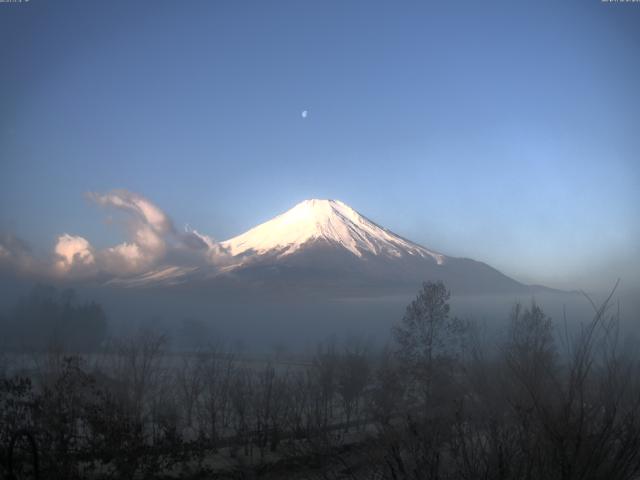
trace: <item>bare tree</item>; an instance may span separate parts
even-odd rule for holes
[[[449,318],[450,307],[448,303],[450,293],[442,282],[426,282],[416,298],[407,308],[405,315],[392,331],[397,346],[396,353],[409,378],[411,391],[418,396],[425,402],[432,402],[434,390],[433,386],[438,377],[446,381],[451,374],[447,371],[443,372],[451,367],[457,355],[456,342],[464,328],[464,324],[456,319]]]
[[[197,402],[203,393],[205,388],[205,383],[204,372],[206,359],[204,354],[200,352],[193,353],[183,353],[180,358],[180,364],[175,371],[175,381],[177,389],[181,402],[184,407],[186,416],[185,422],[187,427],[191,428],[193,424],[194,411],[197,406]]]
[[[391,421],[394,417],[398,416],[403,407],[405,392],[405,382],[403,382],[401,369],[393,354],[386,347],[380,356],[379,365],[375,372],[371,388],[370,397],[368,408],[376,422],[383,428],[389,427]]]
[[[334,399],[337,387],[338,363],[338,356],[336,350],[336,346],[334,341],[330,341],[325,345],[319,345],[318,350],[312,361],[312,366],[310,372],[312,382],[318,387],[317,395],[315,402],[320,408],[316,410],[318,415],[317,424],[322,429],[326,429],[333,415]]]
[[[145,414],[145,410],[148,406],[147,401],[154,395],[154,389],[158,387],[161,377],[164,373],[162,367],[167,340],[166,336],[153,331],[141,330],[132,338],[114,341],[111,370],[115,376],[124,384],[126,398],[135,414],[141,417]]]
[[[251,418],[251,404],[253,393],[253,379],[250,370],[246,368],[237,369],[230,385],[230,398],[233,415],[233,423],[236,440],[236,446],[243,447],[245,456],[251,455],[251,448],[250,435],[252,426],[250,422]]]
[[[369,381],[370,369],[366,347],[356,344],[350,346],[346,346],[344,352],[339,359],[339,366],[337,382],[337,391],[342,400],[342,404],[345,416],[345,431],[348,431],[354,414],[357,416],[359,412],[360,403],[366,387]]]
[[[236,359],[234,354],[226,351],[221,345],[211,346],[204,356],[204,363],[202,367],[204,387],[200,409],[200,420],[201,436],[208,437],[215,451],[221,436],[230,425],[231,409],[231,398],[230,394],[234,378],[237,370]]]

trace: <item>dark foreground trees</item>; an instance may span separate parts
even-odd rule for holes
[[[409,391],[416,395],[416,401],[430,408],[444,399],[438,399],[445,390],[449,389],[462,353],[460,340],[464,338],[466,327],[462,321],[449,316],[450,308],[449,301],[450,293],[442,282],[428,282],[423,284],[422,288],[414,301],[409,305],[403,318],[392,330],[396,348],[394,352],[402,368]]]
[[[476,478],[495,479],[636,479],[640,473],[640,385],[637,359],[624,355],[618,347],[618,316],[609,314],[610,298],[595,310],[593,319],[572,334],[565,330],[560,340],[552,322],[534,302],[528,309],[518,305],[513,310],[504,336],[496,347],[478,342],[478,332],[468,328],[461,355],[442,365],[433,365],[420,380],[420,372],[411,381],[429,384],[438,369],[445,368],[456,388],[427,409],[416,408],[420,402],[405,399],[404,410],[405,417],[389,423],[367,449],[370,460],[381,459],[371,470],[383,471],[383,478],[404,479]],[[443,326],[447,312],[441,300],[447,296],[439,286],[427,285],[421,294],[422,309],[409,309],[407,313],[428,312],[420,318]],[[429,347],[432,336],[421,336]],[[398,342],[401,348],[406,348],[407,342]],[[432,385],[434,394],[441,386]]]
[[[38,445],[41,478],[223,478],[480,479],[604,479],[635,480],[640,474],[640,373],[636,359],[618,348],[618,317],[608,309],[610,299],[595,310],[592,319],[574,331],[559,329],[538,305],[515,306],[499,340],[485,341],[480,328],[450,317],[445,285],[426,283],[393,332],[394,343],[376,356],[361,342],[323,344],[310,359],[296,359],[289,362],[251,361],[218,345],[179,355],[170,353],[165,337],[148,331],[104,345],[102,354],[82,357],[51,350],[38,365],[38,371],[18,375],[7,373],[0,383],[0,479],[6,475],[8,449],[15,432],[29,431]],[[24,473],[33,467],[26,439],[19,440],[14,463]]]

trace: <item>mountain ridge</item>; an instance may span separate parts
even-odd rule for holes
[[[138,277],[113,282],[128,287],[193,285],[199,284],[211,289],[221,285],[266,290],[292,291],[312,290],[329,292],[333,295],[358,290],[365,294],[369,292],[415,290],[423,281],[442,280],[453,293],[532,293],[538,291],[554,291],[546,287],[526,285],[511,278],[487,264],[471,259],[448,256],[408,240],[379,225],[339,200],[309,199],[237,236],[215,244],[208,238],[208,247],[226,256],[219,265],[200,266],[191,268],[165,267]]]

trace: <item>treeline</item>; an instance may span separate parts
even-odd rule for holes
[[[74,290],[70,289],[60,291],[50,286],[39,285],[35,287],[8,312],[0,318],[0,328],[2,335],[0,342],[0,350],[9,351],[42,351],[63,346],[71,351],[82,352],[97,351],[107,337],[108,323],[102,306],[94,302],[82,303],[78,302]]]
[[[34,446],[37,453],[40,478],[322,478],[381,479],[636,479],[640,473],[640,379],[636,358],[619,350],[618,316],[609,311],[609,301],[594,309],[594,317],[575,333],[553,323],[537,305],[513,307],[504,336],[497,340],[485,340],[479,326],[451,317],[446,288],[440,283],[427,283],[392,331],[392,340],[385,351],[372,352],[363,342],[324,343],[307,362],[294,364],[248,362],[220,345],[189,354],[167,355],[167,338],[149,331],[104,345],[100,354],[84,357],[50,351],[35,373],[6,376],[0,385],[0,436],[1,468],[25,475],[34,468]]]

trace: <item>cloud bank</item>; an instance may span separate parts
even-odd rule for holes
[[[38,261],[33,255],[29,244],[23,240],[10,233],[4,233],[0,232],[0,269],[8,270],[23,274],[30,274],[46,270],[48,266],[43,262]]]
[[[187,228],[184,232],[177,232],[170,217],[159,207],[142,195],[121,189],[102,194],[91,191],[86,197],[103,209],[120,211],[124,216],[127,238],[123,243],[97,250],[87,238],[76,234],[64,233],[58,236],[49,260],[42,261],[35,258],[25,242],[9,234],[0,235],[0,267],[9,268],[21,273],[45,275],[65,279],[74,279],[92,277],[127,278],[169,268],[182,267],[195,267],[207,264],[215,267],[227,263],[229,256],[212,237]]]

